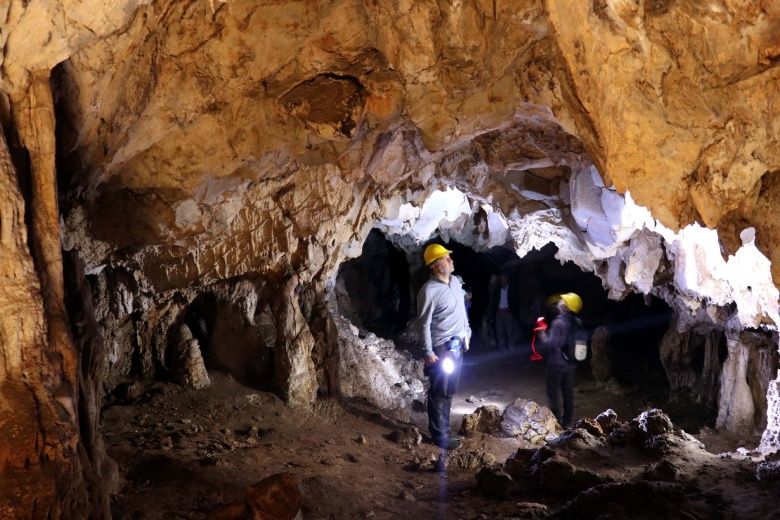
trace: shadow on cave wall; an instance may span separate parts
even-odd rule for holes
[[[402,330],[408,320],[414,315],[413,296],[413,288],[410,282],[410,267],[405,254],[393,246],[378,229],[372,229],[363,245],[361,256],[343,263],[339,268],[336,294],[339,311],[358,327],[381,337],[392,338]]]

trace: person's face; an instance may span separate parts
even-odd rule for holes
[[[435,273],[441,276],[448,276],[454,272],[454,263],[450,256],[446,255],[438,260],[431,265]]]

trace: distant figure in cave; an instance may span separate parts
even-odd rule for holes
[[[425,374],[429,377],[430,383],[427,408],[429,421],[429,430],[432,442],[443,449],[454,449],[460,446],[460,440],[451,437],[449,420],[452,398],[457,390],[460,379],[463,353],[468,350],[471,337],[471,330],[468,321],[460,279],[453,275],[454,263],[450,257],[451,251],[438,244],[431,244],[424,250],[424,260],[430,271],[430,277],[417,294],[420,341],[426,352],[425,359]]]
[[[464,303],[467,315],[468,316],[471,307],[472,301],[472,294],[462,277],[459,275],[452,275],[456,276],[461,283],[464,300]]]
[[[547,362],[546,371],[546,389],[550,408],[556,418],[563,428],[569,428],[572,422],[574,409],[574,383],[577,361],[575,357],[575,345],[583,337],[584,331],[581,321],[576,315],[582,309],[582,299],[575,293],[561,294],[557,306],[558,315],[553,318],[548,328],[546,320],[539,320],[538,325],[541,330],[539,338]],[[561,397],[563,402],[561,407]]]
[[[491,314],[493,318],[494,327],[498,351],[508,351],[512,345],[514,331],[513,322],[514,319],[510,307],[510,289],[508,276],[504,273],[499,274],[499,283],[494,292],[491,299]]]

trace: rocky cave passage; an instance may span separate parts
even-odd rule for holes
[[[682,334],[675,329],[672,310],[665,302],[651,295],[630,294],[621,301],[611,301],[599,278],[583,271],[571,262],[560,263],[555,257],[557,249],[552,243],[519,259],[511,249],[496,247],[479,253],[452,240],[446,244],[456,262],[456,272],[472,294],[469,318],[474,335],[470,359],[464,373],[466,386],[488,396],[503,394],[521,397],[530,391],[535,395],[543,395],[543,388],[530,388],[543,382],[543,364],[528,363],[533,324],[537,316],[545,315],[545,301],[554,294],[573,290],[583,297],[585,304],[581,317],[590,337],[591,352],[587,362],[580,367],[580,387],[597,389],[607,396],[595,399],[601,407],[625,410],[633,416],[648,407],[659,407],[666,410],[675,423],[696,434],[703,427],[714,429],[717,415],[717,385],[706,388],[697,385],[697,378],[708,378],[717,382],[727,352],[725,336],[721,333],[699,334],[694,331]],[[416,293],[429,274],[416,258],[422,248],[407,253],[398,248],[377,229],[372,229],[363,245],[360,256],[341,264],[336,284],[338,312],[356,326],[358,336],[363,340],[370,334],[391,340],[397,349],[407,349],[417,357],[421,356],[416,338],[414,320]],[[500,273],[507,274],[510,290],[510,305],[513,315],[513,349],[510,360],[495,352],[496,342],[489,303],[496,290]],[[453,416],[456,426],[463,414],[474,412],[481,400],[461,405]],[[751,373],[748,380],[758,394],[768,381],[754,382],[764,376]],[[682,359],[673,359],[669,349],[672,344],[688,352]],[[756,421],[756,428],[766,427],[765,417],[759,409]],[[685,384],[677,384],[682,373],[693,375]],[[712,366],[705,367],[705,356],[713,354]],[[423,428],[426,420],[423,413],[415,421]],[[711,354],[706,352],[708,342],[713,345]],[[594,400],[592,395],[583,395],[582,400]],[[505,407],[509,402],[492,399]],[[676,383],[670,393],[670,382]],[[484,365],[475,370],[471,365]]]
[[[190,517],[238,518],[263,511],[273,517],[358,518],[516,516],[552,517],[627,516],[640,500],[650,518],[678,510],[682,516],[763,518],[771,513],[779,467],[780,399],[778,368],[778,199],[780,187],[778,4],[748,0],[711,2],[533,1],[255,3],[248,0],[76,2],[11,0],[0,6],[0,303],[0,516],[10,518]],[[522,362],[527,354],[491,357],[484,308],[490,277],[502,268],[538,298],[576,282],[589,299],[592,356],[579,375],[583,421],[566,433],[545,419],[539,367]],[[455,249],[475,294],[473,312],[480,335],[456,409],[464,414],[465,448],[446,455],[418,441],[425,382],[409,331],[424,245],[435,238]],[[494,365],[522,374],[526,387],[481,392]],[[520,295],[517,341],[524,346],[532,302]],[[601,414],[596,394],[620,400],[619,417]],[[721,446],[730,453],[717,458],[678,426],[695,433],[712,451]],[[612,383],[599,360],[597,345],[607,346]],[[535,403],[512,401],[526,392]]]

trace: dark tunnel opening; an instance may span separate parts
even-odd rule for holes
[[[247,320],[235,303],[222,299],[211,293],[204,293],[193,301],[180,318],[178,325],[171,328],[169,340],[168,357],[172,358],[171,354],[176,352],[176,347],[191,335],[201,353],[206,369],[219,371],[229,375],[246,386],[260,390],[272,390],[272,385],[275,338],[276,334],[273,316],[268,305],[258,305],[251,320]],[[170,358],[167,364],[175,369],[177,364]]]
[[[363,245],[361,256],[343,263],[340,267],[337,277],[337,284],[343,289],[337,292],[340,312],[356,325],[381,337],[392,338],[402,331],[407,322],[414,314],[413,290],[410,277],[410,266],[405,254],[394,246],[379,229],[372,229]]]
[[[565,292],[577,292],[585,302],[579,317],[590,334],[599,327],[605,327],[610,341],[610,357],[617,382],[626,385],[645,385],[651,390],[667,388],[663,368],[658,353],[658,346],[672,319],[672,310],[665,302],[653,296],[630,294],[621,301],[610,300],[599,278],[569,262],[562,264],[554,257],[558,250],[552,243],[519,259],[512,249],[498,247],[480,253],[453,240],[443,244],[454,253],[455,271],[471,294],[469,317],[475,340],[484,349],[495,348],[491,299],[496,297],[499,275],[506,274],[509,284],[509,303],[514,322],[513,333],[515,346],[530,342],[535,319],[545,314],[547,301],[553,295]],[[342,312],[358,326],[381,337],[393,338],[403,330],[415,313],[416,293],[428,277],[428,270],[418,262],[417,267],[377,229],[372,229],[364,244],[361,256],[344,263],[339,270],[338,279],[346,291],[338,303]]]

